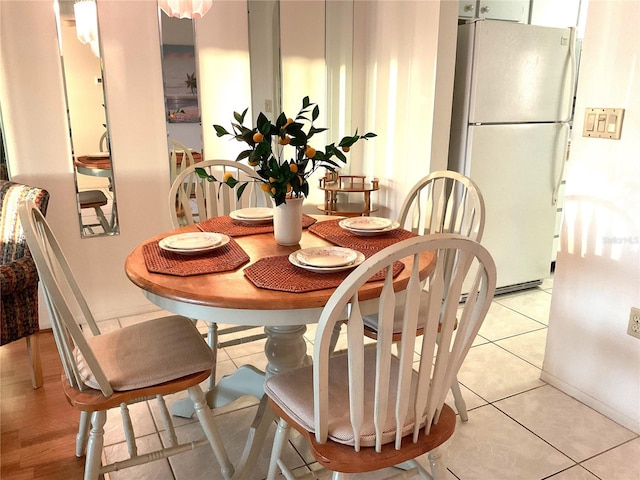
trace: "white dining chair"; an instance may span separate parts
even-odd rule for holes
[[[200,385],[208,377],[214,360],[212,352],[190,320],[184,317],[172,316],[141,323],[106,333],[100,331],[57,240],[40,212],[31,201],[20,204],[19,216],[41,280],[50,316],[53,333],[63,366],[62,387],[69,404],[80,411],[80,424],[76,444],[76,456],[82,456],[86,449],[84,480],[98,480],[103,474],[165,458],[205,445],[209,446],[218,462],[223,479],[231,478],[234,471]],[[146,453],[139,453],[127,405],[156,398],[166,433],[165,447]],[[186,390],[194,403],[197,416],[204,433],[204,439],[179,443],[163,397]],[[102,465],[104,428],[108,410],[120,408],[129,455],[128,459]]]
[[[400,465],[412,469],[392,478],[407,478],[417,473],[423,478],[446,479],[447,471],[438,448],[455,432],[456,415],[445,402],[446,395],[487,313],[495,291],[496,277],[495,265],[489,253],[480,244],[461,235],[449,234],[434,234],[405,240],[388,247],[367,259],[344,280],[331,297],[321,313],[314,342],[313,364],[271,377],[265,382],[265,391],[279,419],[267,479],[275,479],[279,468],[287,479],[296,478],[283,461],[282,453],[292,427],[309,441],[312,453],[318,463],[333,472],[333,479],[348,479],[352,473],[370,472]],[[408,260],[410,276],[402,305],[402,336],[396,356],[392,349],[397,298],[393,286],[393,264],[402,259]],[[420,255],[435,254],[435,270],[425,279],[431,295],[427,298],[426,318],[419,318],[424,275],[420,270]],[[374,345],[365,345],[363,310],[370,308],[373,301],[378,312],[378,336]],[[359,298],[359,289],[381,270],[385,275],[379,299],[365,301]],[[331,342],[334,326],[345,318],[345,311],[347,318],[347,352],[332,354]],[[464,304],[458,304],[464,281],[470,281],[472,287]],[[414,459],[429,452],[431,474]],[[423,319],[425,326],[420,338],[417,334],[417,325]]]
[[[247,207],[264,207],[273,205],[270,198],[260,187],[257,173],[250,167],[237,161],[221,160],[207,160],[187,166],[174,180],[169,193],[169,207],[173,228],[193,224],[211,218],[229,214],[231,211]],[[262,332],[258,334],[245,335],[241,333],[254,328],[243,326],[231,326],[219,329],[217,324],[208,322],[208,342],[217,360],[217,349],[263,339],[267,336]],[[239,183],[234,189],[222,183],[226,174],[231,174]],[[218,181],[210,181],[201,177],[195,172],[195,168],[201,168],[208,174]],[[215,383],[216,367],[214,361],[209,386],[211,389]],[[233,339],[223,342],[219,340],[222,335],[233,334]],[[246,182],[246,186],[240,198],[237,197],[239,187]]]
[[[453,233],[463,235],[480,243],[484,229],[485,209],[483,197],[477,185],[469,178],[457,172],[445,171],[434,171],[416,183],[409,192],[402,205],[398,219],[401,227],[420,235],[428,235],[438,233]],[[452,385],[452,392],[454,397],[456,409],[462,421],[468,421],[467,407],[457,379]],[[365,335],[375,339],[377,335],[377,315],[365,316]],[[396,327],[394,331],[394,341],[399,342],[401,337],[402,309],[396,311]],[[422,293],[422,304],[426,305],[428,294],[426,288]],[[422,331],[423,323],[421,320],[418,324],[418,334]]]
[[[101,136],[99,140],[99,152],[109,152],[110,150],[109,140],[106,130]]]
[[[192,150],[182,143],[175,140],[170,140],[170,151],[169,155],[170,159],[170,178],[172,183],[178,175],[188,167],[195,163]],[[181,161],[179,163],[177,158],[180,157]]]
[[[196,223],[207,219],[223,215],[228,215],[231,211],[247,207],[271,207],[272,203],[267,195],[260,187],[261,183],[257,174],[251,167],[236,161],[224,160],[207,160],[188,166],[176,177],[171,186],[169,194],[169,204],[172,224],[175,228]],[[232,175],[239,183],[234,189],[223,183],[226,173]],[[201,177],[195,172],[195,168],[200,168],[217,180],[209,181]],[[243,183],[247,184],[238,200],[237,196],[240,187]]]
[[[104,233],[111,233],[113,229],[102,208],[108,205],[109,200],[105,193],[101,190],[96,189],[92,190],[86,190],[78,192],[78,201],[81,210],[80,215],[82,229],[88,233],[95,234],[94,227],[101,227]],[[95,221],[89,218],[84,218],[81,211],[87,209],[92,209],[95,214]]]

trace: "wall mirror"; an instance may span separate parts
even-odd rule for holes
[[[119,233],[115,183],[112,169],[113,161],[111,153],[103,79],[103,64],[101,59],[96,4],[94,0],[54,0],[54,7],[58,13],[58,33],[71,138],[72,156],[80,233],[83,238],[96,236],[115,235]]]
[[[187,18],[170,17],[159,8],[163,82],[169,153],[168,158],[170,163],[171,181],[178,175],[183,167],[201,158],[202,146],[202,131],[199,102],[195,27],[195,22]]]

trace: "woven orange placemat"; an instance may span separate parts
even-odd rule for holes
[[[381,235],[371,236],[360,236],[344,229],[339,226],[340,219],[319,222],[309,227],[309,231],[336,245],[357,250],[363,253],[368,257],[389,246],[406,239],[416,237],[417,234],[399,228],[390,232]]]
[[[181,276],[187,276],[231,271],[248,262],[250,259],[246,252],[231,238],[228,244],[217,249],[197,255],[187,256],[165,251],[160,248],[157,240],[143,245],[143,255],[147,269],[151,272]]]
[[[319,273],[311,272],[295,266],[289,262],[288,256],[275,256],[261,259],[244,269],[245,276],[255,285],[260,288],[298,293],[337,287],[353,270],[329,273]],[[393,266],[393,276],[396,277],[404,268],[404,264],[396,261]],[[372,277],[369,281],[384,280],[384,274],[383,270]]]
[[[273,232],[273,224],[269,223],[253,225],[245,224],[234,220],[228,216],[220,216],[207,219],[198,223],[196,227],[205,232],[213,232],[225,234],[232,237],[251,235]],[[306,214],[303,214],[302,224],[303,228],[307,228],[316,223],[315,219]]]

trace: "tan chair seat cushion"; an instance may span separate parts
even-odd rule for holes
[[[274,402],[302,427],[311,433],[315,432],[314,419],[313,380],[312,365],[271,377],[265,383],[265,392]],[[328,433],[330,439],[341,444],[354,445],[354,436],[350,421],[349,408],[349,398],[347,381],[348,367],[348,359],[346,353],[331,357],[329,367],[329,396],[330,414]],[[364,419],[373,419],[375,376],[375,348],[366,348],[365,353],[365,394]],[[395,426],[394,419],[395,398],[389,398],[387,419],[383,435],[383,444],[392,442],[395,438]],[[372,421],[363,425],[361,431],[361,445],[365,447],[375,446],[375,429]],[[390,391],[397,391],[396,381],[399,362],[396,357],[392,357]],[[413,412],[409,412],[403,428],[403,437],[413,431],[414,421]],[[414,373],[411,389],[412,398],[414,396],[418,373]]]
[[[90,338],[88,342],[114,391],[126,391],[158,384],[213,368],[213,353],[191,321],[184,317],[172,316],[138,324]],[[95,389],[100,387],[81,353],[76,347],[74,354],[80,370],[81,377],[85,384]]]
[[[428,297],[428,292],[423,290],[420,294],[420,301],[417,328],[419,329],[425,326],[427,317]],[[404,303],[398,302],[395,307],[394,314],[393,333],[400,334],[402,333],[403,318],[404,312]],[[378,330],[378,315],[376,312],[375,314],[364,316],[363,319],[365,325],[376,331]]]

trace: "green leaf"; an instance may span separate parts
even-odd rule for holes
[[[235,137],[239,141],[246,143],[251,146],[255,146],[255,142],[253,140],[253,132],[251,131],[247,131]]]
[[[337,157],[344,163],[348,162],[346,157],[342,151],[336,149],[335,152],[336,157]]]
[[[376,136],[378,135],[372,132],[369,132],[362,136],[362,138],[364,138],[366,140],[370,138],[378,137]]]
[[[252,154],[253,150],[245,150],[241,152],[239,152],[241,153],[237,156],[236,161],[240,161],[244,159],[244,158],[248,158]]]
[[[316,133],[320,133],[325,131],[329,129],[323,127],[323,128],[310,127],[307,137],[309,139],[313,137]]]
[[[303,99],[303,109],[309,106],[311,103],[309,99],[309,96],[305,96]]]
[[[201,178],[205,179],[210,182],[218,181],[217,180],[214,176],[209,174],[202,168],[199,167],[195,169],[196,174]]]
[[[318,105],[316,105],[313,110],[312,115],[312,121],[314,121],[318,118],[319,114],[319,109]]]
[[[357,142],[360,137],[356,135],[352,137],[347,136],[342,139],[339,144],[340,147],[350,147]]]
[[[258,116],[256,124],[257,126],[258,131],[264,134],[265,135],[269,133],[271,127],[271,123],[269,119],[261,112],[260,112]]]
[[[301,147],[306,145],[307,143],[307,139],[306,135],[298,136],[293,136],[292,134],[291,139],[289,145],[297,147]]]
[[[248,184],[248,182],[246,182],[244,183],[238,187],[238,189],[236,193],[236,197],[238,201],[239,201],[242,195]]]
[[[216,132],[217,137],[221,137],[225,135],[230,135],[230,133],[223,127],[219,125],[215,125],[215,123],[213,126]]]
[[[334,166],[337,168],[340,168],[340,164],[332,160],[328,159],[324,159],[323,162],[323,166],[328,166],[324,164],[326,164]]]
[[[257,156],[260,158],[265,158],[266,156],[270,155],[272,151],[271,147],[271,143],[267,141],[263,141],[256,145],[255,151]]]
[[[241,124],[245,123],[244,122],[245,117],[248,110],[248,106],[240,115],[238,112],[234,112],[234,119]]]
[[[278,129],[282,127],[286,124],[287,120],[287,118],[284,112],[282,112],[278,117],[276,121],[276,125],[278,128]]]
[[[230,187],[233,188],[235,187],[238,182],[239,184],[238,180],[233,177],[228,177],[224,183]]]

